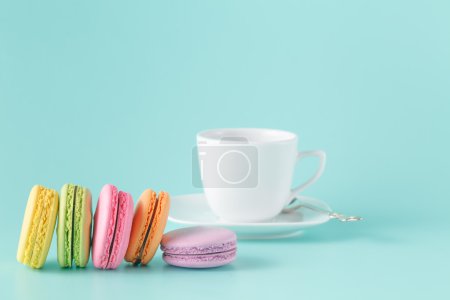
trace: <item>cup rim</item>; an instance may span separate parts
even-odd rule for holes
[[[297,140],[297,134],[289,131],[277,129],[265,128],[247,128],[242,127],[238,128],[220,128],[203,130],[197,133],[197,140],[208,141],[220,142],[224,135],[219,132],[237,132],[234,135],[238,136],[239,132],[243,132],[256,134],[260,134],[262,133],[272,135],[272,139],[262,140],[252,140],[248,142],[251,144],[266,144],[283,143],[295,141]]]

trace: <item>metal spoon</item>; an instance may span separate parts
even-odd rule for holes
[[[303,207],[317,212],[324,213],[328,215],[330,219],[336,219],[342,222],[352,222],[359,221],[363,220],[363,218],[359,216],[348,216],[335,212],[315,206],[310,204],[304,203],[300,203],[298,204],[293,206],[287,207],[282,210],[282,213],[289,213]],[[292,204],[301,200],[298,198],[308,198],[306,197],[300,196],[293,199],[290,204]]]

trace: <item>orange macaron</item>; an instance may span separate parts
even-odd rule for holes
[[[157,195],[152,189],[148,189],[143,192],[138,201],[134,214],[129,242],[125,256],[125,260],[136,265],[140,264],[145,265],[149,263],[157,250],[162,238],[167,221],[170,205],[170,195],[166,192],[162,191]]]

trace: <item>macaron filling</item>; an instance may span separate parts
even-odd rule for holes
[[[139,253],[134,264],[136,265],[140,263],[141,263],[144,251],[151,231],[152,225],[154,221],[158,206],[159,202],[159,197],[157,197],[155,203],[151,216],[148,227],[147,227],[144,239],[139,251]],[[150,208],[151,210],[151,205]]]

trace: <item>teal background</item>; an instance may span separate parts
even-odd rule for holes
[[[442,299],[449,296],[450,208],[450,120],[450,5],[448,1],[366,1],[356,0],[326,1],[59,1],[0,0],[0,178],[2,213],[1,219],[0,284],[2,299],[46,298],[53,299],[141,297],[157,298],[265,298],[338,299],[361,298]],[[32,270],[16,262],[15,257],[20,228],[29,190],[37,183],[58,189],[67,181],[90,186],[95,200],[103,184],[112,182],[137,198],[145,188],[166,189],[174,195],[198,192],[191,184],[191,153],[197,131],[218,127],[263,127],[285,129],[300,134],[300,150],[323,149],[328,153],[328,164],[324,176],[304,193],[327,201],[337,211],[365,216],[365,222],[348,224],[332,222],[307,231],[302,237],[268,241],[240,241],[238,259],[229,266],[208,270],[184,270],[165,265],[158,254],[148,268],[134,268],[123,264],[119,270],[108,272],[95,270],[91,263],[86,270],[62,270],[57,266],[55,241],[43,270]],[[305,178],[313,171],[316,161],[303,162],[295,181]],[[168,230],[177,227],[169,223]]]

